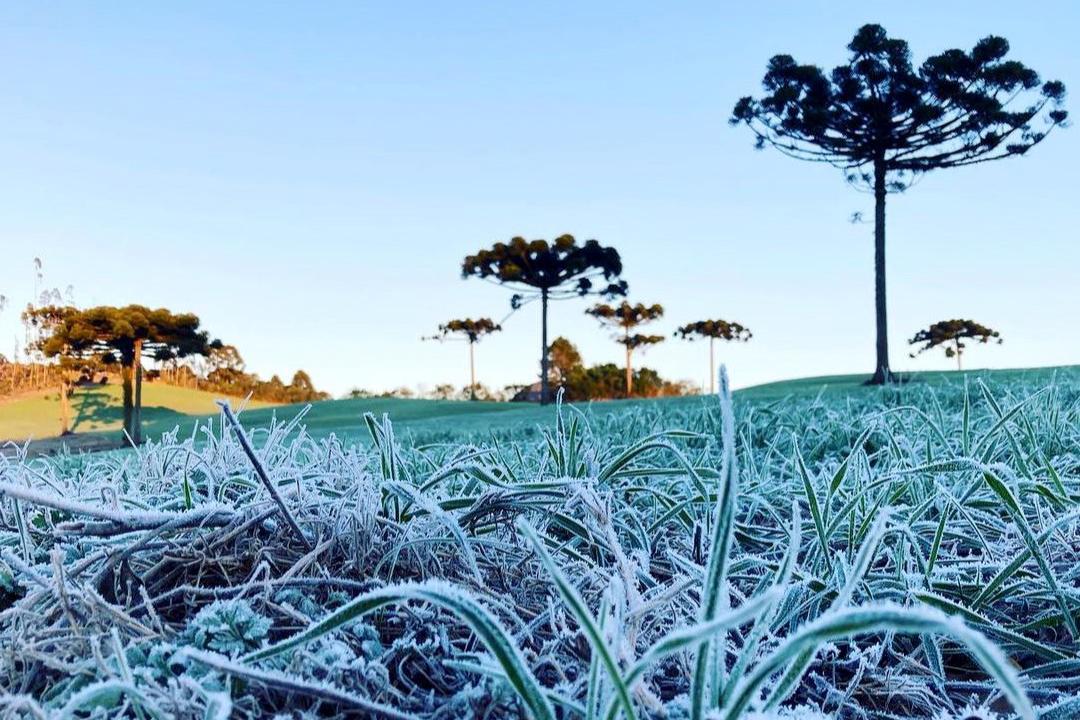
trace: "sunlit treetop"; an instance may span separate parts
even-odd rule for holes
[[[734,109],[731,123],[750,126],[760,147],[771,146],[800,159],[830,163],[844,170],[850,182],[870,186],[874,177],[867,167],[882,160],[890,174],[889,190],[903,190],[916,175],[934,169],[961,166],[1022,154],[1043,140],[1051,129],[1066,122],[1065,85],[1058,81],[1042,81],[1036,71],[1008,57],[1009,45],[1005,38],[989,35],[968,51],[949,49],[914,67],[907,42],[889,37],[882,26],[871,24],[860,28],[849,45],[849,61],[827,73],[817,66],[800,64],[788,54],[773,56],[763,80],[764,96],[741,98]]]
[[[675,335],[683,339],[692,341],[697,337],[746,342],[752,338],[752,334],[749,329],[736,322],[731,322],[719,319],[705,320],[685,324],[676,330]]]
[[[666,338],[657,335],[631,334],[629,330],[638,326],[662,318],[665,309],[659,304],[647,305],[640,303],[632,304],[625,300],[618,305],[598,304],[586,310],[587,314],[597,319],[604,325],[623,330],[622,334],[616,336],[615,341],[626,346],[631,350],[662,342]]]
[[[632,350],[663,342],[666,338],[660,335],[632,334],[616,338],[616,342],[625,346]]]
[[[660,304],[647,305],[640,303],[634,304],[624,301],[618,305],[598,304],[585,311],[589,315],[599,320],[605,324],[622,328],[629,328],[661,318],[664,313],[664,308]]]
[[[462,264],[462,275],[467,278],[473,276],[491,280],[521,290],[511,300],[515,307],[520,305],[526,293],[531,295],[545,291],[552,299],[593,294],[609,296],[626,295],[627,283],[619,278],[622,271],[622,261],[615,248],[603,246],[595,240],[588,240],[580,244],[572,235],[563,234],[550,243],[545,240],[527,240],[521,237],[514,237],[507,243],[497,243],[491,248],[466,257]]]
[[[502,330],[501,326],[489,318],[484,317],[475,319],[468,318],[451,320],[439,326],[439,334],[436,338],[442,338],[455,334],[464,336],[470,342],[478,342],[482,337]]]
[[[152,309],[137,304],[121,307],[102,306],[81,310],[70,307],[50,306],[28,310],[25,315],[30,322],[47,323],[52,331],[42,340],[41,349],[47,356],[68,355],[88,358],[97,357],[107,361],[116,359],[127,366],[133,362],[137,341],[141,341],[142,355],[159,360],[167,360],[195,355],[204,355],[221,343],[209,339],[208,334],[200,329],[200,320],[196,315],[188,313],[174,313],[164,308]]]
[[[972,320],[954,319],[937,322],[925,329],[919,331],[914,337],[909,340],[909,345],[921,345],[916,352],[911,353],[911,358],[936,347],[944,345],[945,355],[950,358],[962,353],[966,345],[961,341],[970,339],[983,344],[995,341],[1000,345],[1003,341],[999,332],[976,322]]]

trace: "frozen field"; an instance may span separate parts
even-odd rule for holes
[[[383,417],[367,416],[365,437],[313,438],[286,424],[250,427],[257,463],[219,421],[195,443],[188,432],[130,453],[0,463],[0,705],[7,716],[113,717],[333,716],[542,718],[691,717],[751,718],[1078,717],[1080,531],[1080,372],[1065,370],[1031,379],[1004,376],[845,392],[739,396],[733,408],[717,397],[580,412],[571,408],[534,410],[536,422],[476,427],[450,417],[400,433]]]

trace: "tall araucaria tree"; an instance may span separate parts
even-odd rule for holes
[[[764,97],[744,97],[736,104],[730,123],[747,125],[756,136],[758,148],[771,146],[794,158],[831,164],[843,170],[848,182],[874,193],[876,368],[870,383],[885,383],[895,379],[889,367],[886,298],[885,226],[886,194],[906,190],[919,175],[934,170],[966,166],[1025,154],[1066,120],[1064,84],[1058,81],[1042,82],[1037,72],[1008,57],[1009,43],[1003,38],[989,35],[967,52],[955,48],[931,57],[915,68],[906,41],[889,37],[879,24],[860,27],[849,45],[850,60],[827,73],[817,66],[798,64],[789,54],[772,57],[763,81]]]
[[[999,332],[972,320],[955,319],[937,322],[922,330],[909,340],[910,345],[923,345],[917,351],[911,354],[912,358],[935,347],[943,346],[946,357],[950,358],[955,357],[957,362],[957,369],[962,371],[962,356],[966,347],[963,340],[970,339],[985,345],[995,340],[998,345],[1003,342]]]
[[[710,394],[715,394],[716,371],[714,346],[717,339],[732,342],[748,342],[753,336],[749,329],[736,322],[731,322],[719,319],[697,321],[681,326],[674,334],[685,340],[693,341],[697,337],[709,339],[709,362]]]
[[[475,367],[475,346],[483,337],[502,330],[501,326],[489,318],[483,317],[475,319],[468,318],[451,320],[439,326],[439,334],[429,339],[442,340],[455,336],[465,340],[468,344],[469,352],[470,384],[469,383],[470,400],[474,401],[477,399],[476,392],[477,385]]]
[[[462,276],[482,278],[517,290],[511,298],[511,306],[515,310],[533,299],[541,300],[541,403],[549,402],[548,306],[549,301],[591,295],[599,295],[610,298],[627,294],[627,283],[621,279],[622,263],[618,252],[614,248],[600,245],[595,239],[579,244],[572,235],[563,234],[550,243],[544,240],[526,240],[521,237],[513,237],[509,243],[497,243],[491,248],[466,257],[462,264]]]
[[[603,325],[616,330],[615,341],[625,347],[625,378],[626,396],[630,398],[633,388],[632,356],[634,351],[662,342],[666,338],[658,335],[649,335],[631,332],[638,326],[659,320],[664,314],[664,308],[658,304],[647,306],[641,303],[631,304],[625,300],[617,306],[606,304],[598,304],[587,310],[587,314],[597,319]]]
[[[41,349],[46,356],[76,358],[120,364],[122,380],[124,428],[134,442],[141,443],[141,402],[142,362],[145,357],[161,361],[197,355],[206,355],[219,341],[211,342],[206,332],[199,329],[200,321],[196,315],[188,313],[174,313],[164,308],[150,309],[137,304],[123,307],[102,306],[81,310],[65,307],[62,319],[50,328],[48,335],[41,342]],[[37,312],[47,312],[49,308],[38,308]]]

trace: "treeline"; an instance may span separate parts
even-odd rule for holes
[[[643,367],[632,371],[632,383],[627,386],[625,368],[613,363],[604,363],[586,366],[576,346],[565,337],[557,337],[550,346],[548,355],[549,387],[557,392],[560,388],[566,401],[575,401],[682,396],[700,394],[700,389],[692,382],[666,380],[654,369]],[[469,400],[535,402],[540,400],[543,390],[540,382],[529,385],[509,385],[499,390],[477,383],[459,388],[451,384],[440,384],[431,389],[400,387],[386,391],[377,392],[356,388],[346,393],[346,398],[383,398],[449,400]]]
[[[699,394],[699,388],[691,382],[666,380],[655,370],[645,367],[631,370],[631,381],[627,382],[625,368],[613,363],[605,363],[586,366],[576,346],[565,337],[557,337],[549,348],[549,364],[552,386],[563,389],[565,399],[571,401],[630,398],[646,398],[690,395]],[[520,397],[514,399],[535,399],[530,397]]]
[[[136,445],[142,440],[142,389],[144,382],[171,380],[224,395],[249,396],[273,402],[306,402],[327,397],[316,389],[307,373],[299,370],[288,385],[275,376],[265,382],[247,370],[237,349],[209,336],[197,315],[138,305],[79,308],[70,304],[30,304],[21,315],[28,334],[25,351],[29,367],[24,374],[19,367],[10,368],[13,380],[7,387],[20,387],[17,377],[22,374],[35,378],[30,385],[52,383],[60,397],[60,435],[71,433],[73,412],[71,400],[76,385],[109,383],[116,377],[121,387],[124,432]]]
[[[188,364],[164,368],[160,373],[161,378],[170,384],[191,387],[228,396],[245,397],[250,395],[253,399],[270,402],[291,403],[308,402],[329,399],[328,393],[317,390],[309,374],[302,369],[295,372],[290,382],[286,384],[276,373],[267,380],[263,380],[255,373],[247,372],[243,358],[235,347],[230,345],[220,345],[209,350],[204,362],[205,367],[201,376]]]
[[[9,361],[6,356],[0,354],[0,398],[14,397],[29,392],[56,387],[61,381],[63,371],[58,365],[45,363],[19,363]]]

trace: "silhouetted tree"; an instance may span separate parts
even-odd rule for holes
[[[736,322],[730,322],[718,319],[693,322],[682,326],[674,334],[685,340],[693,341],[697,337],[709,338],[709,362],[710,394],[715,394],[716,373],[714,348],[716,339],[735,342],[747,342],[753,337],[749,329]]]
[[[625,347],[625,389],[627,398],[631,396],[633,388],[632,356],[634,351],[664,341],[664,336],[650,335],[630,332],[635,328],[659,319],[664,315],[664,308],[658,304],[647,306],[641,303],[631,304],[625,300],[617,306],[600,303],[587,310],[586,313],[597,319],[603,325],[617,330],[614,340]]]
[[[1038,74],[1018,61],[1005,59],[1010,46],[1003,37],[989,36],[978,42],[969,53],[955,48],[936,55],[914,68],[906,41],[888,37],[881,25],[864,25],[849,44],[850,60],[828,74],[814,65],[799,65],[789,54],[772,57],[762,84],[767,95],[759,99],[744,96],[736,105],[730,122],[751,127],[759,148],[769,145],[797,159],[828,163],[843,169],[849,182],[872,191],[875,199],[875,276],[876,368],[871,383],[889,382],[894,379],[889,367],[887,335],[885,248],[885,215],[886,193],[904,191],[918,175],[932,170],[970,165],[1024,154],[1046,137],[1048,131],[1066,120],[1064,84],[1057,81],[1041,82]],[[1037,130],[1033,123],[1041,118],[1043,123]]]
[[[1003,342],[999,332],[971,320],[954,319],[934,323],[926,329],[920,331],[909,341],[909,345],[921,345],[923,346],[909,356],[913,357],[938,346],[944,346],[945,356],[951,358],[955,356],[958,370],[962,370],[962,355],[966,347],[962,340],[969,339],[984,344],[995,341],[999,344]]]
[[[175,313],[163,308],[152,310],[138,304],[122,307],[101,306],[82,310],[50,306],[33,310],[39,314],[55,310],[61,314],[61,319],[51,327],[47,336],[40,341],[40,349],[48,357],[62,356],[120,364],[123,388],[124,427],[135,443],[141,442],[141,404],[142,360],[148,357],[161,361],[208,353],[212,345],[206,332],[199,329],[200,321],[196,315],[188,313]]]
[[[430,339],[442,340],[452,336],[457,336],[462,338],[468,343],[470,371],[470,389],[469,396],[470,400],[477,400],[476,393],[475,355],[474,346],[485,336],[501,331],[501,326],[489,318],[483,317],[474,320],[470,318],[451,320],[444,324],[439,326],[439,334]]]
[[[462,277],[480,277],[517,290],[511,299],[512,308],[517,309],[525,302],[537,298],[541,299],[541,403],[550,401],[548,365],[547,318],[549,301],[592,294],[613,297],[627,294],[627,283],[620,279],[622,264],[619,254],[614,248],[602,246],[594,239],[580,244],[570,234],[563,234],[550,243],[544,240],[528,241],[521,237],[512,238],[509,243],[497,243],[491,248],[466,257],[462,265]]]

